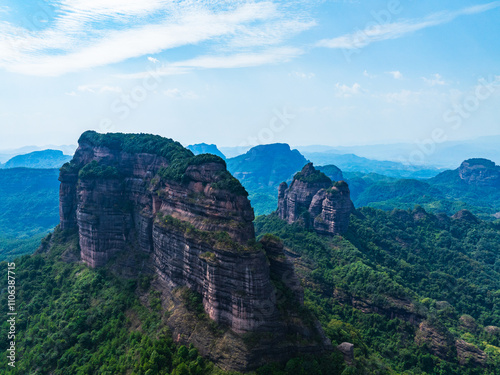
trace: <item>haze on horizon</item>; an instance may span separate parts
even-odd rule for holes
[[[174,3],[162,0],[114,0],[96,1],[64,0],[22,1],[6,0],[0,8],[0,110],[0,150],[29,146],[74,144],[84,130],[154,133],[175,139],[185,145],[204,142],[225,146],[243,146],[279,142],[295,145],[319,145],[344,146],[423,142],[434,138],[437,143],[499,134],[500,88],[500,49],[498,45],[500,1],[372,1],[369,5],[362,1],[182,1]]]

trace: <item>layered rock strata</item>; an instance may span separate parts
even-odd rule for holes
[[[302,291],[291,264],[287,261],[280,241],[267,239],[256,243],[253,224],[254,214],[246,192],[238,181],[227,172],[225,162],[215,155],[194,155],[176,142],[158,136],[114,134],[101,135],[94,132],[85,132],[79,140],[79,146],[72,161],[61,168],[60,206],[61,228],[78,230],[81,259],[91,267],[102,267],[112,258],[123,258],[130,249],[143,253],[149,266],[167,288],[187,287],[201,296],[205,311],[212,320],[238,334],[252,334],[261,333],[284,339],[291,331],[299,335],[307,331],[310,343],[301,347],[300,352],[317,352],[329,347],[320,327],[305,328],[285,322],[280,311],[276,283],[281,282],[291,290],[296,304],[303,304]],[[239,363],[238,370],[252,367],[251,363]],[[292,354],[298,353],[289,347],[288,352]],[[283,358],[290,355],[281,352]]]
[[[324,174],[313,167],[312,163],[308,163],[300,172],[296,174],[290,186],[285,182],[280,184],[278,194],[278,207],[277,212],[280,218],[285,220],[290,224],[296,222],[302,223],[306,228],[310,228],[320,233],[329,234],[341,234],[346,232],[349,224],[349,219],[354,207],[350,197],[350,193],[348,185],[343,181],[339,181],[334,183]]]

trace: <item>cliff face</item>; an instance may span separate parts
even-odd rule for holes
[[[325,175],[315,169],[310,162],[300,172],[296,174],[290,186],[284,181],[279,187],[278,196],[278,214],[280,218],[285,220],[289,223],[300,222],[307,228],[311,228],[320,233],[331,234],[341,234],[346,232],[349,224],[349,217],[354,208],[347,183],[342,181],[334,183]]]
[[[290,327],[283,320],[277,305],[276,289],[271,276],[288,274],[287,280],[294,280],[293,267],[285,260],[282,244],[256,243],[253,224],[254,214],[245,190],[227,171],[223,160],[213,155],[194,155],[176,142],[155,136],[114,134],[100,135],[94,132],[87,132],[79,139],[79,147],[72,161],[61,168],[60,207],[61,229],[78,229],[82,260],[92,267],[103,267],[112,257],[125,258],[126,251],[138,251],[145,255],[149,267],[169,290],[185,286],[202,296],[203,306],[209,317],[237,334],[263,332],[284,338]],[[308,351],[321,350],[323,343],[308,346]],[[237,366],[240,371],[253,365],[244,361]],[[301,304],[300,286],[293,291]],[[314,330],[322,336],[321,328]]]

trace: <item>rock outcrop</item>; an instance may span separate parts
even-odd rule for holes
[[[345,362],[348,364],[346,365],[353,366],[354,364],[354,346],[352,343],[344,342],[337,346],[337,350],[338,350],[343,354]]]
[[[495,163],[487,159],[471,159],[464,161],[458,169],[458,172],[460,179],[469,185],[495,187],[500,187],[500,166],[496,166]]]
[[[460,365],[475,364],[473,365],[486,366],[487,357],[486,353],[478,348],[474,345],[466,342],[465,340],[457,339],[455,345],[456,345],[458,361]]]
[[[334,183],[323,173],[315,169],[310,162],[300,172],[296,174],[290,186],[285,182],[280,184],[278,194],[278,208],[277,212],[280,218],[290,223],[299,222],[307,228],[311,228],[320,233],[329,234],[341,234],[346,232],[349,224],[350,215],[354,209],[353,203],[350,198],[350,193],[348,185],[343,181],[339,181]]]
[[[263,345],[250,349],[242,360],[226,362],[223,367],[242,371],[261,365],[251,353],[257,349],[282,360],[300,352],[311,353],[329,350],[329,345],[319,325],[298,324],[300,317],[288,312],[287,316],[294,316],[294,321],[285,321],[276,286],[279,282],[292,292],[295,306],[303,303],[302,291],[290,263],[286,259],[280,239],[265,238],[259,243],[255,242],[253,222],[254,214],[245,190],[237,180],[227,171],[225,162],[217,156],[205,154],[195,156],[177,142],[157,136],[126,134],[102,134],[86,131],[79,140],[79,146],[72,161],[61,168],[60,205],[61,229],[77,229],[82,260],[91,267],[103,267],[111,259],[126,259],[127,267],[134,267],[134,263],[127,258],[127,252],[135,251],[143,254],[147,267],[158,276],[158,284],[171,291],[179,287],[187,287],[202,297],[203,306],[209,317],[223,327],[228,327],[233,334],[267,334],[285,343],[290,332],[304,339],[300,348],[291,343],[273,348]],[[211,358],[217,361],[218,356],[211,352]]]
[[[426,345],[431,353],[442,359],[445,359],[450,356],[449,352],[453,345],[453,339],[449,332],[438,329],[432,325],[429,321],[423,321],[420,325],[415,337],[415,342],[419,345]]]

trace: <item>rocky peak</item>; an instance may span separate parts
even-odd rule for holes
[[[458,171],[460,178],[465,182],[470,185],[483,186],[500,187],[500,166],[495,165],[495,163],[487,159],[481,159],[470,159],[463,162],[459,168]]]
[[[73,160],[62,167],[60,174],[60,205],[61,229],[78,230],[82,261],[92,267],[103,267],[111,259],[130,259],[130,253],[140,253],[141,263],[137,268],[150,270],[157,275],[158,285],[169,293],[179,287],[186,287],[201,296],[205,311],[212,320],[230,329],[232,334],[263,333],[275,337],[284,344],[277,349],[263,343],[256,349],[247,348],[245,357],[234,360],[216,353],[209,354],[221,359],[229,369],[244,370],[262,365],[262,358],[277,358],[284,360],[302,350],[312,352],[324,350],[326,344],[311,337],[324,337],[321,328],[300,326],[298,320],[287,322],[279,307],[274,278],[292,290],[295,300],[290,306],[302,303],[302,293],[292,266],[285,258],[282,242],[268,237],[256,244],[253,224],[254,214],[245,189],[227,170],[225,161],[216,155],[202,154],[196,156],[173,140],[145,134],[101,134],[86,131],[81,137]],[[296,332],[300,336],[306,331],[308,344],[300,347],[286,339],[287,332]],[[126,261],[133,275],[134,262]],[[256,350],[266,353],[258,358]],[[172,326],[174,332],[180,327]],[[246,346],[241,340],[238,345]]]
[[[339,181],[334,183],[323,173],[315,169],[312,163],[307,163],[302,170],[296,174],[289,187],[285,182],[280,185],[278,193],[278,216],[289,223],[300,222],[307,228],[311,228],[320,233],[331,234],[341,234],[346,232],[349,222],[350,215],[354,208],[351,200],[348,184],[343,181]]]
[[[478,223],[479,221],[479,219],[473,214],[468,210],[464,209],[459,211],[454,215],[451,217],[456,220],[460,220],[471,223]]]

